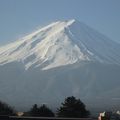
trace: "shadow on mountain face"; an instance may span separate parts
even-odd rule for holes
[[[120,94],[119,95],[120,89],[119,87],[120,83],[120,66],[109,64],[104,64],[92,62],[85,62],[81,63],[78,63],[66,66],[64,66],[47,70],[41,70],[41,68],[40,67],[32,69],[25,70],[23,65],[20,63],[11,63],[1,66],[0,67],[0,99],[14,106],[18,109],[27,109],[31,107],[31,105],[35,104],[35,103],[39,104],[44,103],[48,104],[53,107],[57,106],[62,102],[65,97],[73,95],[80,98],[81,99],[86,103],[88,107],[96,107],[98,108],[102,106],[105,107],[112,107],[115,105],[119,104]]]

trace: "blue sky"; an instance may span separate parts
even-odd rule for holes
[[[120,0],[0,0],[0,45],[8,43],[17,39],[31,32],[40,27],[48,24],[54,21],[61,20],[73,19],[74,18],[85,23],[90,26],[101,32],[109,37],[114,40],[120,42]]]

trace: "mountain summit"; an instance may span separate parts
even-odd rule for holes
[[[34,68],[39,67],[43,70],[47,70],[48,69],[71,64],[82,61],[97,61],[103,63],[116,64],[120,64],[120,53],[117,51],[120,51],[120,45],[109,39],[103,35],[97,32],[97,31],[78,21],[73,19],[74,20],[62,21],[58,21],[51,24],[38,30],[27,36],[20,39],[13,43],[7,45],[0,48],[0,65],[3,65],[7,63],[14,62],[20,62],[24,65],[26,70],[30,68]]]
[[[10,44],[0,47],[0,99],[14,106],[20,111],[22,110],[24,111],[31,107],[34,104],[40,104],[45,103],[49,104],[53,108],[57,107],[66,97],[70,96],[74,96],[82,99],[86,104],[90,108],[96,108],[100,109],[102,107],[103,109],[120,107],[120,86],[120,45],[106,37],[100,33],[85,24],[75,20],[70,20],[68,21],[61,21],[55,22],[32,33]]]

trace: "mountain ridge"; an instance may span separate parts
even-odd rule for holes
[[[58,106],[62,102],[65,97],[70,96],[74,96],[78,97],[84,101],[88,107],[102,108],[116,108],[116,106],[119,106],[120,92],[119,86],[120,82],[120,45],[116,43],[111,40],[85,24],[75,20],[68,21],[60,21],[53,23],[22,38],[15,42],[2,47],[0,47],[0,99],[14,106],[19,110],[24,110],[29,109],[31,105],[35,104],[39,104],[46,103],[54,108]]]

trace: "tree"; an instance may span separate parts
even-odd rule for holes
[[[45,105],[43,105],[39,108],[40,116],[45,117],[54,117],[54,112],[53,114],[52,110],[51,110]]]
[[[34,104],[30,111],[27,113],[31,116],[35,116],[44,117],[54,117],[54,112],[53,114],[52,110],[49,109],[46,105],[42,105],[39,107],[38,108],[37,104]]]
[[[34,104],[33,106],[28,113],[29,114],[31,115],[29,116],[39,116],[39,109],[37,105],[38,104]]]
[[[15,113],[14,109],[7,104],[1,101],[0,102],[0,115],[11,115],[15,114]]]
[[[89,116],[90,114],[91,113],[87,110],[86,109],[84,103],[79,99],[74,98],[76,97],[70,96],[72,97],[67,97],[64,102],[64,104],[63,102],[61,106],[58,110],[57,113],[58,117],[71,117],[74,118],[72,117],[80,118],[84,118]]]

